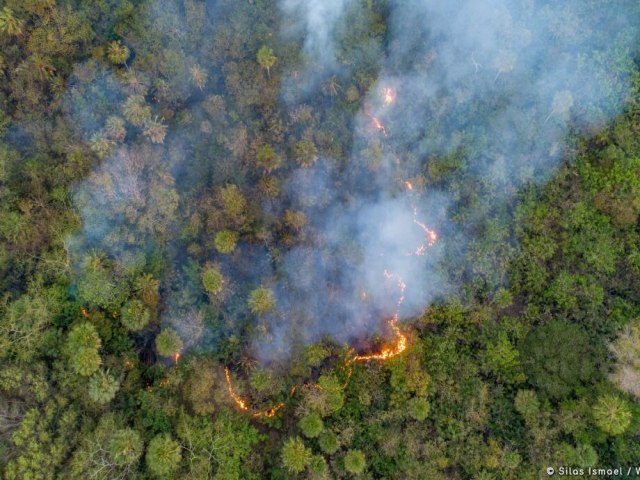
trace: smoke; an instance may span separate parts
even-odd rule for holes
[[[246,166],[254,152],[250,142],[265,135],[234,112],[262,109],[260,96],[238,95],[237,83],[258,92],[267,78],[254,65],[256,52],[267,36],[246,39],[247,57],[236,64],[225,59],[219,45],[238,48],[216,29],[234,10],[232,5],[205,2],[209,17],[194,11],[183,14],[169,1],[156,2],[149,10],[148,25],[171,25],[171,29],[149,32],[159,46],[179,42],[180,59],[164,47],[144,54],[160,56],[166,64],[159,79],[145,80],[144,72],[138,72],[152,117],[169,127],[163,142],[154,144],[146,126],[126,125],[126,136],[113,146],[88,180],[78,187],[76,198],[84,226],[73,244],[79,256],[97,247],[117,262],[130,266],[131,251],[140,252],[151,265],[160,257],[165,268],[152,267],[155,275],[163,277],[162,322],[181,331],[186,344],[213,348],[232,335],[253,333],[253,354],[266,361],[289,355],[292,347],[326,338],[354,344],[384,331],[384,320],[398,313],[401,320],[419,315],[432,302],[460,287],[448,272],[450,258],[477,240],[484,216],[508,202],[526,182],[547,180],[562,158],[568,133],[595,131],[621,111],[630,94],[632,66],[628,57],[637,40],[637,5],[624,1],[583,1],[483,0],[448,2],[422,0],[377,2],[282,0],[281,38],[301,40],[303,51],[301,65],[281,64],[280,108],[285,115],[311,108],[308,125],[289,128],[290,138],[272,141],[285,158],[301,138],[319,146],[314,166],[295,167],[292,159],[278,172],[282,192],[278,199],[251,204],[242,214],[249,227],[227,220],[214,200],[216,189],[233,182],[249,193],[259,180]],[[69,113],[83,137],[97,149],[105,145],[94,138],[140,87],[129,72],[110,74],[78,66],[77,85],[69,89]],[[228,282],[218,298],[204,294],[199,273],[204,263],[216,264]],[[251,291],[261,285],[273,291],[276,309],[259,317],[251,312],[246,301]],[[220,254],[210,240],[222,228],[240,230],[239,248],[232,254]],[[307,223],[301,227],[280,224],[287,211],[302,211]],[[196,84],[187,72],[201,67],[207,80],[204,86]],[[474,203],[465,198],[475,194],[459,185],[477,185],[482,198]],[[279,232],[267,238],[245,232],[263,228]],[[193,28],[211,40],[187,42]],[[350,108],[354,118],[336,122],[335,116]],[[162,99],[173,87],[176,93],[170,102]],[[428,235],[433,229],[439,237],[434,243]],[[407,283],[404,292],[398,287],[398,278]]]

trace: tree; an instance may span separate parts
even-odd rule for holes
[[[109,453],[114,462],[119,465],[130,465],[138,461],[142,454],[143,448],[143,442],[138,432],[130,428],[124,428],[115,431],[112,436],[109,445]]]
[[[164,434],[160,434],[153,438],[148,445],[146,456],[146,464],[149,471],[153,476],[160,478],[165,478],[170,477],[175,474],[179,467],[181,459],[181,448],[179,444],[168,435]]]
[[[409,402],[409,415],[414,419],[420,421],[424,421],[428,417],[430,410],[430,405],[427,399],[423,397],[413,397]]]
[[[206,84],[208,76],[206,72],[200,65],[196,64],[190,68],[190,75],[192,80],[197,87],[201,90],[203,90]]]
[[[218,197],[223,208],[226,214],[236,219],[242,217],[247,205],[246,199],[236,184],[229,184],[219,190]]]
[[[322,420],[319,414],[314,412],[308,414],[299,421],[299,426],[303,434],[308,438],[315,438],[319,436],[324,429],[324,425]]]
[[[9,7],[4,7],[0,12],[0,32],[10,36],[17,36],[22,34],[23,21],[19,20],[13,15],[13,11]]]
[[[359,474],[363,472],[366,466],[365,454],[361,451],[356,449],[357,450],[349,450],[345,456],[344,461],[345,469],[350,473],[355,474]]]
[[[147,105],[143,96],[141,95],[133,95],[128,97],[124,104],[122,111],[126,119],[133,125],[139,127],[144,125],[151,117],[151,108]]]
[[[640,398],[640,320],[636,319],[629,323],[615,341],[609,346],[616,359],[615,368],[610,378],[621,390]]]
[[[306,469],[312,457],[311,451],[305,446],[303,441],[298,437],[292,437],[286,440],[282,448],[281,455],[284,466],[292,473],[300,473]]]
[[[163,124],[161,118],[160,120],[157,116],[153,118],[148,118],[144,120],[144,124],[143,135],[149,138],[152,143],[157,144],[163,144],[166,136],[168,128],[167,125]]]
[[[75,325],[69,332],[66,343],[66,350],[71,368],[77,373],[84,376],[88,376],[97,371],[101,363],[101,359],[98,351],[101,345],[101,341],[94,326],[86,321]]]
[[[269,173],[276,169],[281,165],[282,161],[281,157],[276,153],[272,146],[267,144],[259,147],[257,151],[256,161],[257,165],[268,173]]]
[[[118,390],[119,390],[120,382],[107,371],[98,371],[89,379],[88,392],[89,398],[94,402],[98,404],[106,404],[113,400]]]
[[[561,320],[554,320],[535,329],[525,338],[521,351],[521,361],[531,383],[538,387],[548,395],[555,399],[566,397],[584,381],[593,381],[596,373],[592,347],[586,332],[578,325]]]
[[[338,438],[336,434],[331,431],[326,430],[318,436],[318,441],[319,445],[323,452],[331,455],[338,451],[340,447],[340,443]]]
[[[265,45],[263,45],[259,50],[257,54],[257,60],[260,66],[267,71],[268,76],[270,76],[270,69],[276,64],[277,58],[274,54],[273,49]]]
[[[212,294],[216,294],[220,293],[223,287],[224,283],[224,278],[220,272],[219,268],[211,264],[207,264],[203,270],[201,276],[203,286],[206,291]]]
[[[270,289],[261,286],[253,290],[249,295],[248,304],[251,312],[257,315],[262,315],[272,311],[275,307],[276,302],[273,293]]]
[[[231,253],[236,249],[236,245],[238,240],[238,233],[228,230],[222,230],[215,234],[214,240],[214,244],[216,249],[221,253],[227,254]]]
[[[121,313],[121,321],[123,325],[126,328],[131,331],[139,331],[148,325],[150,318],[150,313],[148,309],[142,301],[134,299],[127,302],[123,307]]]
[[[600,397],[593,408],[593,413],[596,424],[606,433],[610,435],[619,435],[625,432],[631,423],[632,415],[629,405],[625,400],[618,396],[610,394],[607,394]]]
[[[110,42],[107,48],[107,56],[110,62],[116,65],[120,65],[125,64],[129,57],[130,53],[128,47],[124,45],[118,40]]]
[[[317,149],[314,143],[307,139],[302,139],[296,143],[293,149],[293,154],[296,161],[303,167],[309,167],[315,163],[318,157],[317,154]]]
[[[183,347],[183,342],[175,330],[171,329],[164,329],[156,338],[155,345],[156,343],[156,349],[159,354],[164,357],[171,357],[180,352]]]

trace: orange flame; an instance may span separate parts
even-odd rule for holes
[[[225,366],[225,377],[229,394],[239,409],[243,411],[251,412],[253,417],[263,417],[270,418],[275,416],[278,411],[284,407],[284,403],[281,402],[268,409],[255,411],[251,411],[246,401],[235,392],[232,385],[229,369]],[[295,391],[295,386],[291,393],[292,395]]]
[[[175,364],[178,364],[179,360],[181,356],[179,352],[176,352],[174,355],[174,360]]]
[[[385,270],[384,275],[387,280],[395,281],[399,290],[399,295],[396,305],[396,311],[387,323],[389,327],[396,337],[396,341],[393,345],[382,348],[379,352],[362,355],[358,353],[345,362],[348,369],[347,377],[342,389],[347,387],[353,372],[352,364],[356,362],[385,361],[402,354],[408,347],[408,339],[398,325],[400,308],[405,300],[405,291],[407,286],[404,280],[398,275]],[[230,376],[229,369],[225,367],[225,377],[229,394],[239,409],[250,413],[255,417],[272,417],[286,405],[281,402],[268,409],[252,411],[245,400],[234,390]],[[417,219],[417,208],[413,207],[413,222],[421,228],[425,234],[426,241],[416,249],[414,255],[423,255],[427,249],[435,244],[438,238],[438,234]],[[404,181],[407,188],[411,190],[414,186],[408,181]],[[384,128],[375,117],[371,117],[382,127],[382,131],[386,134]],[[361,291],[361,298],[366,300],[366,292]],[[291,388],[290,396],[294,395],[296,387]]]
[[[372,120],[374,128],[379,131],[385,136],[387,136],[387,132],[385,127],[380,120],[376,117],[372,115],[369,115]]]
[[[386,87],[382,89],[382,93],[383,101],[384,105],[388,106],[394,103],[396,99],[396,92],[393,88],[387,87]]]

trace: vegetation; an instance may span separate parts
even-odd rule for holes
[[[447,52],[435,47],[425,56],[394,44],[390,1],[350,2],[335,30],[334,65],[322,65],[323,49],[312,54],[278,1],[233,2],[193,0],[5,1],[0,7],[0,477],[8,479],[292,479],[297,478],[538,479],[547,466],[640,466],[640,57],[602,33],[614,52],[588,43],[580,20],[569,14],[543,22],[556,55],[575,67],[594,61],[607,67],[603,89],[617,93],[623,83],[631,85],[624,109],[613,116],[595,105],[581,105],[577,93],[562,84],[545,102],[522,86],[517,52],[505,51],[480,66],[468,51],[470,76],[450,91],[430,91],[428,102],[413,104],[415,84],[393,86],[429,119],[407,127],[410,110],[395,113],[404,121],[371,119],[380,100],[382,69],[427,73]],[[354,356],[377,351],[396,338],[381,325],[397,302],[381,277],[376,293],[351,285],[359,298],[345,298],[343,287],[354,280],[334,273],[367,269],[350,214],[365,201],[406,191],[420,208],[431,191],[448,199],[430,213],[429,224],[438,231],[436,281],[444,291],[421,310],[407,298],[399,326],[407,339],[407,349],[386,361],[355,361]],[[543,156],[560,158],[528,175],[534,155],[504,158],[487,126],[468,122],[447,136],[450,119],[485,117],[487,124],[508,123],[509,134],[532,144],[541,131],[517,129],[487,102],[468,100],[471,85],[485,72],[500,106],[516,98],[522,124],[570,124],[561,138],[551,138]],[[322,326],[310,322],[311,310],[330,313],[337,304],[366,305],[384,289],[390,312],[371,311],[361,319],[323,317]],[[617,9],[617,2],[588,0],[578,3],[584,17],[601,8]],[[324,228],[344,228],[349,241],[336,244]],[[301,288],[323,293],[324,303],[297,297]],[[331,322],[344,323],[346,335],[329,336]],[[336,197],[352,223],[336,221]],[[575,117],[586,111],[597,120],[587,128]],[[402,262],[418,264],[418,256],[401,250]],[[519,38],[518,25],[505,18],[505,29]],[[536,12],[544,17],[553,2],[542,1]],[[503,182],[502,170],[525,181]],[[366,240],[386,242],[384,230]],[[404,52],[392,62],[385,56],[396,49]]]

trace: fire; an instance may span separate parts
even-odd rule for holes
[[[85,308],[81,308],[81,313],[84,318],[87,318],[88,316],[88,312]]]
[[[404,183],[408,190],[413,190],[413,184],[409,181],[405,181]]]
[[[387,136],[387,132],[385,127],[380,120],[376,117],[372,115],[369,115],[372,121],[373,127],[380,132],[385,136]]]
[[[421,256],[425,254],[427,249],[433,246],[437,242],[438,236],[434,230],[429,228],[426,224],[418,220],[417,208],[414,206],[413,213],[413,223],[419,227],[424,232],[425,236],[425,242],[416,248],[414,252],[407,255],[412,255]]]
[[[396,92],[393,88],[387,87],[386,87],[382,89],[382,96],[384,105],[388,106],[393,104],[395,102],[396,98]]]
[[[181,356],[179,352],[176,352],[174,355],[174,363],[177,364],[178,364],[180,357]]]
[[[225,375],[228,391],[230,396],[241,411],[251,412],[253,417],[261,417],[270,418],[275,416],[278,411],[284,407],[284,403],[281,402],[268,409],[255,411],[251,411],[246,401],[242,399],[243,398],[234,391],[232,384],[229,369],[225,366]],[[295,391],[295,387],[292,392],[292,395]]]

